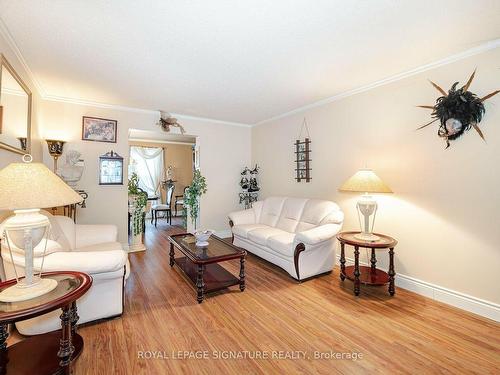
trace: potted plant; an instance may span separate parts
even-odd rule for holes
[[[198,216],[199,216],[199,199],[201,195],[207,192],[207,186],[205,177],[202,176],[199,170],[195,170],[193,175],[193,179],[191,185],[187,188],[185,193],[184,204],[187,210],[195,229],[196,229]]]
[[[144,224],[144,215],[143,215],[147,202],[147,193],[138,187],[139,179],[136,173],[132,173],[128,182],[128,206],[131,217],[131,230],[132,238],[130,242],[130,250],[135,251],[146,250],[142,241],[142,236]]]

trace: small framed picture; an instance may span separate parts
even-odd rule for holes
[[[83,116],[82,125],[82,140],[89,141],[117,143],[117,121],[113,120],[91,117]]]
[[[113,151],[111,151],[99,157],[99,185],[123,185],[123,157]]]

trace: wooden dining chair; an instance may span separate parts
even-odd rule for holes
[[[184,202],[186,191],[188,188],[188,186],[187,185],[184,189],[184,194],[182,195],[176,195],[174,204],[175,212],[174,216],[176,216],[177,218],[178,206],[184,207]]]
[[[152,224],[154,219],[154,223],[155,227],[157,226],[158,214],[158,212],[162,212],[166,213],[167,217],[167,221],[171,226],[172,222],[172,212],[171,208],[172,198],[175,187],[174,185],[170,185],[166,193],[166,200],[164,204],[160,203],[161,204],[153,204],[151,208],[152,214],[151,218],[151,222]]]

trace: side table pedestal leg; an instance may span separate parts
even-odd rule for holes
[[[355,249],[354,253],[355,257],[354,274],[354,294],[359,297],[360,291],[360,282],[359,275],[360,277],[359,262],[359,247],[355,245]]]
[[[395,291],[395,280],[394,259],[394,248],[390,248],[389,251],[389,261],[390,261],[389,265],[389,269],[388,273],[389,277],[389,294],[394,297]]]
[[[7,372],[7,365],[9,361],[8,357],[7,346],[6,341],[9,335],[8,330],[8,324],[0,324],[0,375],[5,375]]]
[[[345,265],[346,261],[345,256],[345,245],[342,241],[341,243],[341,248],[340,265],[340,269],[341,269],[340,274],[340,278],[343,282],[345,279]]]
[[[63,374],[67,375],[71,375],[71,357],[75,349],[72,344],[72,333],[71,335],[72,327],[72,310],[70,305],[62,307],[62,314],[60,315],[62,330],[62,336],[60,340],[60,346],[59,350],[57,354],[60,359],[59,365],[63,370]]]

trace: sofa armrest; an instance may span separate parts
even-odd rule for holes
[[[228,216],[233,225],[250,224],[255,224],[256,222],[255,214],[253,209],[246,209],[248,210],[243,210],[230,213]]]
[[[295,241],[297,243],[303,243],[306,245],[314,246],[326,241],[333,239],[338,232],[341,228],[342,224],[325,224],[320,226],[319,226],[296,234]]]
[[[117,242],[117,227],[114,225],[76,225],[76,242],[75,247],[78,248],[84,247],[101,243],[113,242]]]

